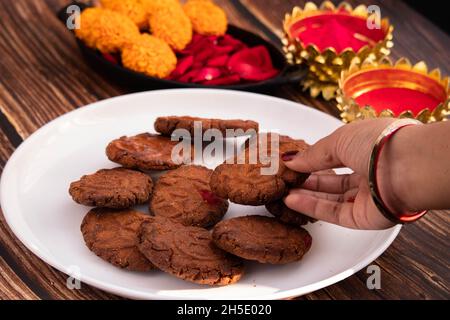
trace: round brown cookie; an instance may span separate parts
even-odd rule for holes
[[[214,195],[211,190],[209,184],[210,177],[213,171],[202,166],[192,165],[187,165],[166,173],[159,178],[155,186],[150,202],[150,212],[154,215],[173,219],[185,225],[189,225],[203,227],[208,227],[212,226],[222,219],[228,208],[228,201]]]
[[[260,125],[255,121],[234,119],[230,120],[214,119],[185,116],[168,116],[166,117],[158,117],[155,122],[154,125],[155,130],[161,134],[170,136],[176,129],[187,129],[193,137],[194,133],[194,122],[202,122],[202,134],[209,129],[217,129],[225,135],[227,129],[242,129],[244,132],[252,128],[257,133]]]
[[[245,216],[222,221],[214,227],[212,236],[215,244],[224,250],[237,256],[250,260],[255,260],[262,263],[279,264],[284,264],[300,260],[303,256],[310,248],[312,239],[308,232],[302,228],[295,227],[290,225],[284,224],[273,218],[262,216]]]
[[[88,212],[81,225],[81,230],[87,247],[98,256],[103,259],[118,267],[134,271],[147,271],[155,268],[137,248],[138,238],[138,233],[142,222],[152,218],[147,215],[133,210],[116,210],[101,208],[95,208]]]
[[[71,183],[69,192],[75,202],[88,206],[104,207],[120,209],[121,208],[128,208],[146,202],[149,198],[153,185],[151,178],[146,174],[136,171],[123,168],[116,168],[112,169],[102,169],[93,174],[85,175],[79,180]]]
[[[228,199],[233,202],[246,205],[263,205],[281,198],[286,194],[288,188],[301,185],[308,178],[309,174],[296,172],[287,168],[281,158],[282,154],[289,151],[303,151],[309,146],[302,140],[295,140],[285,136],[280,136],[279,147],[274,149],[270,145],[262,144],[265,151],[262,155],[267,155],[262,162],[258,151],[261,147],[254,150],[247,147],[242,154],[234,158],[234,163],[230,164],[225,162],[217,167],[212,174],[210,182],[211,190],[220,197]],[[267,170],[271,166],[278,169],[273,172],[263,172],[263,169]],[[252,157],[258,161],[254,164],[251,164]],[[278,160],[278,166],[275,165]]]
[[[258,159],[262,156],[267,158],[268,155],[272,157],[277,157],[279,161],[279,167],[277,173],[289,187],[293,187],[300,186],[309,177],[310,173],[301,173],[293,171],[286,167],[281,159],[282,155],[289,152],[304,152],[309,146],[303,139],[294,139],[288,136],[274,133],[265,133],[266,138],[259,138],[265,134],[261,134],[255,137],[248,139],[245,145],[246,147],[243,155],[246,159],[246,163],[248,163],[248,158],[251,153],[250,143],[251,139],[255,139],[258,143],[257,148],[254,152],[262,150],[260,154],[257,155]],[[276,137],[280,138],[279,139],[278,147],[272,148],[272,144],[271,139]],[[270,165],[264,165],[267,167]]]
[[[222,164],[215,169],[211,177],[210,184],[211,190],[220,197],[228,199],[232,202],[240,204],[258,206],[273,201],[282,197],[286,190],[286,185],[281,177],[277,175],[261,175],[261,165],[241,164]]]
[[[237,282],[242,276],[244,269],[242,261],[240,259],[229,254],[215,246],[208,231],[202,228],[190,226],[185,226],[172,220],[157,216],[152,221],[144,222],[141,227],[138,248],[154,265],[163,271],[185,280],[201,284],[214,285],[226,285]]]
[[[312,218],[301,213],[295,211],[291,209],[284,204],[283,200],[279,200],[266,204],[265,206],[268,211],[282,222],[296,226],[300,226],[305,225],[309,222],[313,223],[317,221],[316,219]]]
[[[106,154],[111,161],[118,163],[128,168],[137,168],[141,170],[164,170],[173,169],[178,167],[182,164],[175,163],[172,159],[172,149],[180,142],[176,141],[171,141],[171,139],[157,134],[143,133],[138,135],[129,137],[124,136],[109,143],[106,149]]]

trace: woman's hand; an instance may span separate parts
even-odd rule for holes
[[[353,174],[338,175],[332,174],[312,174],[300,189],[293,189],[285,199],[286,205],[292,209],[317,219],[340,225],[345,227],[361,229],[383,229],[391,227],[393,223],[384,217],[377,209],[372,200],[368,183],[368,164],[373,145],[379,134],[396,119],[380,119],[359,121],[343,126],[330,135],[319,141],[302,154],[283,156],[284,162],[290,169],[301,172],[314,172],[334,168],[347,167],[353,170]],[[390,160],[383,156],[383,151],[378,168],[378,180],[383,198],[388,206],[394,209],[400,209],[402,205],[390,177],[392,166],[387,165]]]

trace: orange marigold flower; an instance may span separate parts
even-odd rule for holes
[[[181,4],[175,2],[175,4],[158,8],[157,11],[150,15],[149,21],[150,29],[153,35],[165,41],[175,50],[183,50],[191,41],[193,32],[190,20],[183,10]]]
[[[140,72],[153,77],[164,78],[170,75],[170,74],[175,68],[177,64],[177,59],[174,53],[167,43],[162,40],[148,34],[142,34],[131,43],[125,46],[121,53],[122,63],[125,67],[135,71]]]
[[[213,35],[220,36],[225,34],[227,29],[227,18],[225,12],[219,7],[209,0],[190,0],[183,6],[184,10],[191,21],[193,28],[194,32],[204,35]]]
[[[166,7],[175,6],[179,6],[180,4],[179,0],[140,0],[143,2],[147,9],[147,13],[150,15],[156,12],[160,9]]]
[[[99,50],[104,53],[111,53],[119,51],[126,44],[130,42],[140,34],[137,25],[128,17],[110,10],[101,8],[89,8],[84,10],[79,17],[80,28],[75,30],[76,36],[84,42],[88,46]]]
[[[148,16],[146,4],[143,0],[101,0],[101,5],[105,8],[122,14],[128,16],[141,30],[148,28]]]
[[[77,17],[77,22],[80,27],[75,29],[75,35],[80,39],[88,46],[92,48],[96,48],[96,37],[92,34],[93,28],[96,23],[97,19],[102,15],[104,11],[98,8],[88,8],[83,11],[81,15]]]

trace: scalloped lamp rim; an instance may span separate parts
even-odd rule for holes
[[[346,121],[351,118],[357,118],[361,115],[355,115],[355,110],[359,109],[359,113],[364,112],[373,116],[414,117],[424,122],[430,122],[438,120],[445,120],[450,106],[450,98],[449,77],[441,77],[440,69],[435,69],[429,72],[427,66],[423,61],[419,62],[413,66],[407,58],[401,58],[395,64],[388,59],[382,62],[374,62],[366,61],[361,65],[354,64],[346,71],[342,72],[339,82],[339,87],[337,99],[339,108],[342,112],[341,117]],[[364,83],[359,82],[354,79],[371,72],[382,70],[388,70],[393,71],[398,70],[400,75],[405,72],[415,74],[415,76],[409,78],[401,77],[399,81],[386,82],[383,88],[405,88],[415,90],[433,96],[439,103],[434,107],[417,108],[415,112],[411,108],[406,108],[401,111],[394,112],[392,107],[382,109],[378,111],[369,104],[361,105],[356,102],[357,96],[346,87],[353,79],[356,82],[358,87],[356,93],[364,87]],[[423,83],[415,83],[414,80],[420,81]],[[411,85],[403,86],[409,82]],[[372,81],[371,86],[376,82]]]
[[[305,45],[301,39],[297,37],[292,37],[291,28],[297,23],[301,21],[312,17],[329,14],[338,15],[345,15],[360,19],[367,19],[367,17],[361,14],[362,7],[364,7],[367,13],[367,8],[363,5],[353,9],[351,5],[346,2],[342,2],[338,7],[330,7],[322,9],[317,8],[315,9],[308,9],[309,1],[305,6],[304,10],[300,9],[299,7],[295,7],[291,15],[287,13],[284,23],[284,30],[290,39],[301,46],[305,50],[313,50],[321,54],[325,54],[330,52],[337,56],[342,56],[350,53],[354,53],[357,55],[365,51],[383,44],[384,42],[392,39],[393,27],[390,23],[387,17],[381,19],[381,23],[384,34],[384,38],[376,42],[372,45],[365,45],[356,50],[350,47],[347,47],[343,49],[338,53],[334,47],[329,46],[320,51],[318,46],[312,43]],[[356,14],[355,15],[356,8],[360,8]],[[330,1],[325,1],[321,7],[322,7],[324,3],[328,3]]]

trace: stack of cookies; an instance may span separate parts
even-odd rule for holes
[[[122,166],[111,169],[102,169],[71,183],[69,192],[75,202],[87,206],[95,207],[87,213],[80,227],[87,247],[100,257],[118,267],[134,271],[146,271],[158,269],[185,280],[201,284],[214,285],[226,285],[239,281],[244,271],[244,260],[253,260],[261,263],[282,264],[299,261],[311,246],[311,235],[300,226],[313,221],[309,218],[286,207],[282,200],[289,188],[299,187],[309,175],[290,171],[279,158],[282,153],[304,151],[307,147],[306,142],[278,135],[279,145],[267,147],[273,157],[278,157],[279,165],[273,174],[263,174],[261,169],[270,165],[256,157],[257,162],[249,162],[252,150],[248,142],[239,157],[245,161],[226,161],[214,170],[194,164],[183,165],[173,160],[172,149],[180,142],[171,140],[171,136],[177,128],[194,133],[194,123],[201,122],[203,132],[209,129],[217,129],[224,133],[229,129],[258,132],[259,125],[255,121],[210,119],[171,116],[157,118],[154,127],[159,134],[144,133],[129,137],[124,136],[112,141],[106,148],[106,154],[110,160]],[[228,209],[228,199],[234,203],[256,206],[264,205],[275,217],[259,216],[244,216],[221,221]],[[147,203],[150,215],[132,208]],[[165,170],[155,183],[152,178],[151,173]],[[195,157],[192,152],[187,158]],[[259,149],[263,144],[257,143]]]

